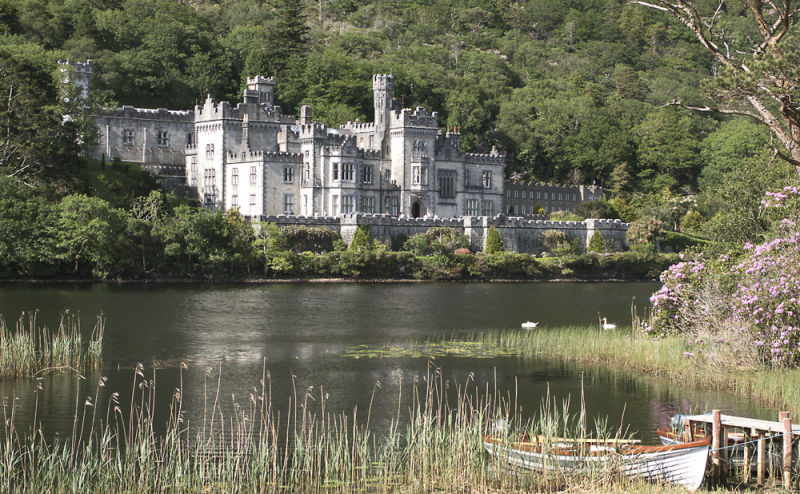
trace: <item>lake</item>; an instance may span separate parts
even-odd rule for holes
[[[84,381],[69,373],[42,378],[0,379],[0,396],[4,396],[7,410],[14,402],[17,428],[30,429],[35,412],[47,435],[70,435],[77,402],[82,405],[87,395],[94,395],[100,377],[109,378],[100,397],[119,391],[123,408],[129,402],[135,366],[141,362],[149,379],[156,370],[157,419],[166,421],[170,398],[182,379],[184,406],[189,421],[199,423],[216,392],[221,368],[219,401],[229,410],[234,402],[246,407],[249,396],[260,384],[263,367],[269,371],[274,404],[285,411],[291,398],[311,396],[310,406],[316,406],[324,394],[326,411],[351,413],[356,407],[362,419],[372,402],[370,423],[377,433],[388,426],[399,410],[407,406],[408,390],[433,371],[452,384],[474,381],[480,386],[498,387],[504,394],[515,393],[524,415],[530,416],[537,411],[548,388],[558,401],[570,398],[576,413],[582,384],[590,417],[607,417],[610,425],[623,423],[648,443],[656,440],[655,429],[667,424],[669,416],[680,411],[706,411],[712,407],[749,416],[772,419],[776,411],[729,393],[694,389],[656,378],[646,378],[619,370],[544,359],[451,357],[427,358],[351,358],[343,355],[355,346],[400,344],[474,332],[518,328],[523,320],[539,321],[539,331],[557,331],[561,325],[597,325],[599,316],[623,326],[630,325],[632,301],[642,310],[657,283],[283,283],[261,284],[66,284],[0,283],[0,312],[11,325],[21,311],[39,310],[38,321],[53,327],[64,310],[80,313],[84,331],[88,333],[100,311],[106,319],[102,369],[88,373]],[[180,362],[187,366],[179,373]]]

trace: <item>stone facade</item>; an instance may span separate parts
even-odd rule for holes
[[[278,214],[299,214],[309,216],[335,216],[357,212],[426,217],[492,216],[504,212],[503,181],[505,158],[494,150],[489,154],[461,153],[459,133],[439,130],[438,114],[419,107],[412,110],[400,108],[394,96],[394,77],[388,74],[373,77],[374,123],[348,123],[335,130],[313,120],[311,107],[302,106],[300,120],[282,114],[274,102],[274,79],[257,76],[249,79],[241,104],[217,103],[210,95],[192,111],[153,110],[124,107],[94,117],[102,138],[90,154],[96,158],[118,158],[148,166],[165,176],[178,176],[170,167],[183,166],[186,186],[207,207],[217,209],[238,209],[245,216],[255,218]]]
[[[554,211],[573,211],[582,202],[603,198],[603,189],[599,186],[576,186],[558,185],[529,182],[505,182],[505,213],[510,216],[523,216],[527,217],[533,215],[537,206],[541,205],[547,214]]]

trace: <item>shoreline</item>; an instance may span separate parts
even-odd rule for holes
[[[438,279],[376,278],[372,279],[340,278],[244,278],[218,279],[169,278],[139,279],[18,279],[0,279],[0,284],[116,284],[120,285],[133,284],[237,284],[245,285],[252,284],[320,284],[413,284],[436,283],[501,283],[505,284],[520,283],[647,283],[657,283],[659,279],[592,278],[519,279],[509,278],[487,279],[483,280],[471,279],[460,279],[454,280]]]
[[[760,401],[768,406],[790,411],[793,416],[800,412],[800,369],[784,368],[723,368],[713,367],[704,361],[684,356],[684,338],[674,337],[656,340],[646,336],[630,336],[630,329],[602,332],[589,328],[563,328],[555,332],[546,331],[526,332],[515,330],[495,335],[478,335],[476,339],[495,343],[503,347],[516,348],[523,358],[535,356],[591,365],[596,365],[649,377],[669,379],[687,386],[710,390],[717,389],[726,390],[743,397]]]

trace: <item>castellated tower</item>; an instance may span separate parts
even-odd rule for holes
[[[379,142],[382,142],[389,127],[389,114],[392,108],[392,103],[394,87],[394,76],[387,74],[378,74],[373,76],[374,110],[374,114],[375,134]]]
[[[79,97],[84,100],[88,100],[89,96],[90,86],[93,70],[93,62],[90,58],[85,62],[71,62],[69,59],[64,62],[59,60],[60,69],[64,74],[63,82],[67,84],[72,83],[79,89]]]
[[[266,78],[262,76],[258,75],[251,78],[247,77],[247,88],[245,96],[246,97],[251,95],[259,97],[257,103],[262,105],[273,106],[274,104],[274,89],[275,83],[273,77]]]

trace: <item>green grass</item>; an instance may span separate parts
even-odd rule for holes
[[[23,313],[18,319],[13,330],[0,315],[0,376],[18,377],[39,375],[68,369],[79,371],[87,366],[95,367],[99,365],[102,355],[104,324],[103,315],[99,316],[88,341],[85,346],[81,335],[80,318],[68,312],[62,314],[57,330],[51,330],[45,326],[39,326],[37,322],[38,313],[34,311],[27,314]]]
[[[668,378],[686,385],[731,390],[743,396],[751,397],[796,414],[800,413],[800,369],[773,368],[767,369],[737,369],[735,357],[731,358],[730,367],[722,368],[712,366],[704,361],[701,356],[685,356],[684,338],[670,337],[656,340],[633,332],[628,328],[607,331],[586,327],[566,327],[562,328],[541,328],[535,331],[518,330],[475,334],[471,339],[486,345],[496,345],[504,349],[514,349],[520,356],[544,356],[597,364],[601,364]]]

